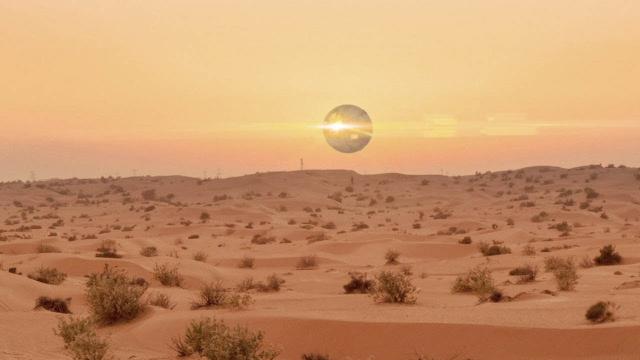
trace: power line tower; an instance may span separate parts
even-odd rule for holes
[[[304,169],[304,162],[303,158],[300,158],[300,171],[303,171]]]
[[[137,177],[137,169],[133,169],[133,177]]]
[[[220,179],[221,175],[221,173],[220,168],[217,168],[216,174],[216,178],[217,180]]]
[[[36,176],[34,171],[30,171],[30,178],[32,182],[36,182]]]

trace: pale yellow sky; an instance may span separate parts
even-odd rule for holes
[[[1,0],[0,6],[0,179],[27,178],[32,170],[40,177],[129,175],[135,167],[139,173],[200,175],[221,168],[224,175],[295,168],[301,156],[313,168],[350,168],[363,172],[441,172],[458,173],[540,164],[572,166],[593,162],[640,163],[640,2],[616,0],[546,1],[513,0],[439,1],[37,1]],[[363,152],[351,155],[338,154],[325,143],[317,126],[333,107],[347,102],[365,108],[374,122],[374,139]]]

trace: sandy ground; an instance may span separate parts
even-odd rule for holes
[[[44,295],[71,299],[71,309],[76,316],[89,314],[84,297],[85,276],[111,263],[151,283],[148,293],[166,293],[177,306],[171,310],[149,306],[143,315],[131,322],[99,328],[99,333],[108,336],[115,356],[122,359],[174,359],[170,339],[182,333],[191,319],[214,316],[264,331],[267,341],[283,350],[279,359],[297,359],[306,352],[326,352],[333,359],[411,359],[417,352],[439,359],[636,359],[640,358],[640,185],[638,169],[593,166],[571,169],[543,167],[462,177],[410,176],[397,174],[363,175],[348,171],[312,171],[258,174],[235,178],[205,181],[184,177],[142,177],[118,179],[64,180],[0,184],[0,330],[0,359],[68,359],[61,340],[52,333],[60,314],[34,309],[35,298]],[[420,289],[417,305],[376,304],[369,295],[347,295],[342,289],[352,271],[367,272],[371,277],[383,270],[397,270],[410,265],[413,283]],[[191,310],[202,284],[218,279],[231,288],[249,276],[259,281],[274,272],[287,281],[278,293],[250,293],[256,302],[245,310],[215,309]],[[621,265],[580,268],[578,283],[574,291],[557,291],[553,275],[544,271],[544,259],[548,256],[594,258],[605,244],[615,244],[624,261]],[[450,293],[455,277],[482,263],[490,269],[498,287],[514,301],[479,303],[477,296]],[[587,307],[600,300],[617,303],[616,321],[593,326],[584,317]],[[153,276],[154,264],[177,264],[185,281],[183,287],[163,287]],[[41,266],[55,267],[69,276],[61,285],[47,285],[25,276]],[[508,271],[525,263],[539,266],[538,280],[522,285]],[[478,242],[502,242],[512,254],[485,257],[478,251]],[[104,240],[116,240],[119,259],[95,258],[96,250]],[[295,268],[300,256],[317,255],[318,267],[309,271]],[[399,265],[386,265],[384,255],[391,248],[401,253]],[[247,255],[256,259],[254,269],[239,269],[238,261]],[[251,243],[254,234],[276,237],[274,242],[262,245]],[[138,253],[145,246],[156,246],[160,255],[146,258]],[[572,227],[566,236],[549,226],[565,221]],[[38,253],[39,244],[53,244],[60,252]],[[584,206],[586,186],[600,194]],[[142,191],[155,189],[155,199],[143,200]],[[539,223],[530,219],[543,210],[549,215]],[[524,255],[522,249],[529,244],[536,249],[536,255]],[[192,259],[199,250],[208,254],[205,262]],[[458,244],[464,236],[472,237],[472,245]],[[443,219],[433,218],[438,212],[451,215]],[[199,217],[204,211],[211,217],[204,222]],[[309,239],[320,234],[324,240],[314,242]],[[335,201],[335,192],[341,192],[341,202]],[[359,230],[353,225],[362,223],[368,226]]]

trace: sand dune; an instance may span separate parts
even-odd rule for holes
[[[333,359],[411,359],[418,352],[441,360],[457,356],[462,359],[636,359],[640,351],[640,284],[640,203],[638,169],[590,166],[573,169],[543,167],[459,177],[390,174],[362,175],[347,170],[263,173],[219,180],[176,176],[115,179],[79,179],[0,183],[0,318],[0,359],[67,359],[62,342],[52,331],[61,315],[33,307],[38,296],[70,298],[70,310],[79,317],[90,313],[85,297],[85,276],[101,271],[107,263],[149,283],[148,293],[166,293],[176,305],[172,310],[149,305],[142,315],[129,322],[99,328],[98,332],[109,337],[113,354],[119,358],[172,359],[176,356],[168,345],[195,318],[214,316],[264,331],[267,340],[283,349],[279,359],[299,359],[304,352],[329,353]],[[369,295],[346,295],[342,289],[352,271],[365,272],[372,278],[384,270],[411,272],[410,279],[420,290],[416,305],[376,304]],[[249,276],[259,281],[274,273],[286,280],[279,293],[250,292],[255,302],[244,310],[190,308],[203,284],[219,280],[230,290]],[[578,268],[578,282],[573,291],[558,291],[553,273],[544,271],[546,257],[574,258],[576,263],[593,258],[606,244],[614,244],[624,260],[618,265]],[[480,303],[475,295],[451,293],[454,279],[475,266],[487,266],[506,301]],[[616,321],[594,326],[585,319],[585,310],[598,300],[617,303]],[[165,287],[154,276],[154,266],[161,264],[175,265],[184,280],[180,287]],[[56,268],[68,276],[60,285],[43,284],[26,276],[42,267]],[[539,267],[536,281],[521,284],[509,271],[526,263]],[[477,248],[480,242],[508,247],[512,253],[485,257]],[[112,244],[119,258],[98,258],[96,248]],[[304,270],[297,268],[301,257],[314,255],[318,266]],[[400,253],[398,265],[384,264],[388,249]],[[254,258],[253,268],[238,267],[244,257]],[[142,256],[142,248],[155,246],[157,256]],[[535,248],[535,254],[523,254],[525,247]],[[459,243],[468,236],[472,244]],[[556,227],[566,221],[567,229]]]

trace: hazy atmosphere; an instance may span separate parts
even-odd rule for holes
[[[342,168],[367,173],[392,172],[461,174],[539,164],[568,166],[613,162],[639,166],[640,155],[634,146],[640,133],[640,24],[640,3],[636,1],[488,1],[192,1],[186,2],[0,1],[0,124],[0,179],[24,179],[57,177],[147,174],[237,175],[259,171],[297,169],[301,157],[310,169]],[[337,153],[326,145],[319,127],[325,115],[338,104],[356,104],[366,110],[374,123],[374,136],[367,149],[356,157]]]

